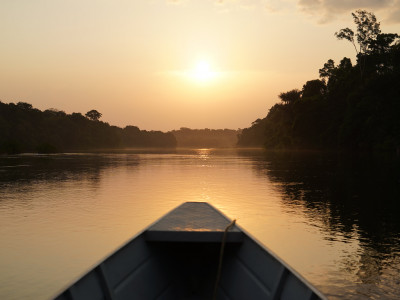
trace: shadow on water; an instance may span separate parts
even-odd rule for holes
[[[109,168],[115,168],[120,166],[131,167],[135,167],[139,165],[139,157],[131,154],[57,154],[53,155],[28,155],[0,156],[0,186],[7,187],[8,184],[15,185],[15,183],[24,184],[30,184],[43,181],[51,182],[74,181],[79,181],[84,179],[95,183],[99,180],[102,170]]]
[[[377,293],[378,297],[387,296],[392,297],[400,292],[400,283],[399,279],[400,271],[400,158],[388,155],[345,155],[316,153],[280,152],[265,152],[254,160],[254,170],[260,176],[265,176],[275,185],[282,197],[283,203],[294,211],[302,210],[311,220],[318,220],[322,230],[326,233],[326,239],[339,239],[345,243],[357,238],[360,249],[357,257],[349,257],[343,262],[346,272],[355,274],[363,287],[355,293],[359,295],[365,295],[365,286],[369,285],[368,298],[374,293],[370,286],[379,286]]]

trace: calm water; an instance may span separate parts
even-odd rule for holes
[[[47,299],[131,237],[168,211],[185,201],[208,201],[231,218],[236,218],[239,224],[297,270],[331,299],[391,299],[400,296],[400,161],[386,157],[339,157],[334,155],[279,153],[267,153],[252,151],[192,150],[173,153],[77,154],[44,156],[24,155],[0,158],[0,299]]]

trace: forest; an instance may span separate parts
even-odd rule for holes
[[[336,39],[348,41],[353,47],[356,53],[356,63],[345,57],[337,64],[330,58],[319,71],[320,78],[307,81],[303,86],[301,90],[295,89],[279,94],[280,102],[271,107],[266,117],[255,121],[239,135],[238,146],[245,147],[261,146],[270,149],[322,149],[368,151],[379,151],[384,150],[400,152],[400,36],[395,33],[381,33],[380,24],[373,13],[362,10],[357,10],[352,14],[356,30],[345,28],[335,33]]]
[[[0,153],[14,154],[17,153],[51,153],[71,151],[85,151],[97,149],[134,148],[172,148],[176,147],[176,138],[170,133],[164,133],[160,131],[149,131],[141,130],[135,126],[127,126],[124,128],[113,126],[99,120],[102,114],[95,110],[91,110],[84,115],[77,113],[67,114],[63,111],[52,109],[42,111],[25,102],[11,103],[7,104],[0,101]]]
[[[234,148],[237,143],[240,130],[224,129],[192,129],[183,127],[178,130],[174,130],[170,132],[175,136],[177,142],[177,146],[184,148]]]

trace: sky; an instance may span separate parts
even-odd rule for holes
[[[349,42],[337,40],[333,34],[346,26],[355,29],[350,12],[363,8],[375,13],[383,33],[400,33],[400,0],[139,0],[0,0],[0,102],[26,102],[41,110],[53,109],[84,114],[93,108],[102,113],[102,121],[121,127],[133,124],[141,129],[166,131],[182,128],[236,129],[249,127],[254,120],[265,117],[270,107],[279,101],[278,94],[296,88],[300,90],[305,82],[319,77],[318,70],[331,58],[337,63],[345,56],[355,61],[355,50]]]

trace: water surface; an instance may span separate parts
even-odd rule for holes
[[[256,238],[287,262],[331,299],[371,299],[396,298],[400,293],[400,204],[400,166],[397,159],[390,157],[364,157],[329,155],[314,153],[280,153],[257,151],[199,149],[166,153],[137,153],[38,155],[24,155],[0,157],[0,299],[48,299],[115,249],[167,212],[185,201],[207,201],[236,221]]]

